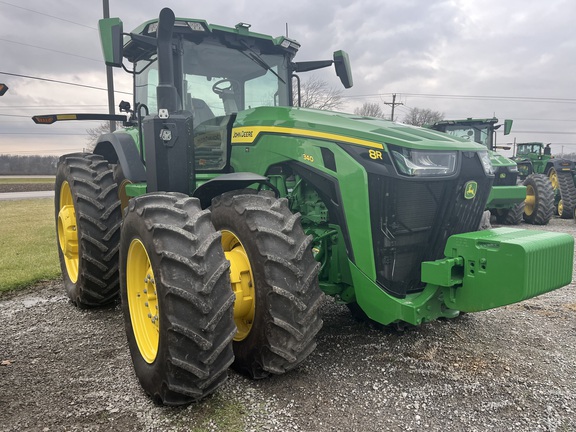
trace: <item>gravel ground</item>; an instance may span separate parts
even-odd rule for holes
[[[141,390],[131,365],[119,307],[96,310],[78,310],[68,303],[61,282],[49,282],[0,297],[0,431],[109,431],[189,431],[399,431],[422,430],[464,431],[576,431],[576,295],[574,281],[570,286],[522,303],[490,311],[466,315],[450,321],[439,321],[398,333],[353,321],[346,308],[327,298],[322,307],[324,326],[318,337],[318,348],[300,368],[286,375],[259,381],[251,381],[231,371],[228,382],[215,394],[202,403],[183,408],[156,407]],[[556,219],[545,230],[576,233],[575,222]]]

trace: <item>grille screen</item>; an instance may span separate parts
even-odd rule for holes
[[[369,184],[371,207],[371,220],[377,282],[387,292],[398,297],[421,290],[420,267],[422,261],[442,258],[446,240],[450,235],[477,230],[482,216],[492,183],[492,178],[486,177],[477,155],[473,153],[465,153],[462,158],[462,168],[458,177],[447,180],[420,179],[416,180],[373,174],[369,174]],[[475,199],[464,199],[464,185],[471,180],[478,182],[478,189]]]

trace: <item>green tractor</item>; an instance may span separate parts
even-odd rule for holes
[[[500,128],[503,124],[497,124],[499,119],[495,118],[477,119],[470,118],[459,120],[445,120],[434,123],[430,128],[482,144],[488,149],[491,161],[495,171],[495,178],[491,193],[486,207],[496,218],[497,223],[511,225],[519,224],[523,218],[526,223],[541,225],[547,224],[553,215],[554,209],[554,193],[551,185],[544,175],[531,173],[533,175],[520,177],[523,181],[522,185],[518,185],[520,167],[515,162],[496,152],[500,149],[510,150],[510,147],[496,145],[496,130]],[[504,135],[509,135],[512,125],[512,120],[506,119],[504,123]]]
[[[176,18],[170,9],[162,9],[159,18],[145,23],[125,36],[119,18],[102,19],[100,28],[106,64],[118,67],[125,61],[134,80],[134,109],[122,102],[122,110],[130,112],[124,129],[100,137],[94,151],[61,156],[55,186],[55,212],[60,261],[68,296],[79,308],[109,304],[120,294],[129,347],[137,377],[145,390],[158,404],[179,405],[199,400],[216,390],[225,380],[229,366],[256,379],[296,369],[316,347],[315,337],[323,325],[319,310],[324,292],[347,306],[356,316],[383,324],[406,323],[414,325],[518,302],[567,285],[572,277],[574,238],[568,234],[502,228],[477,232],[495,176],[485,147],[440,133],[372,118],[294,107],[291,84],[298,73],[333,65],[345,88],[353,86],[347,54],[337,50],[332,60],[294,62],[299,43],[286,37],[271,37],[251,31],[246,23],[227,28],[196,19]],[[119,119],[116,115],[58,114],[34,117],[41,124],[80,118]]]
[[[576,174],[575,163],[569,159],[556,158],[551,155],[550,145],[545,145],[540,142],[530,142],[516,144],[516,154],[514,158],[518,166],[520,177],[524,179],[535,173],[546,175],[550,180],[554,193],[554,202],[557,214],[564,219],[570,219],[574,217],[576,206],[576,190],[574,176]]]

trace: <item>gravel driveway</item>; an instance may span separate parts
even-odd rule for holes
[[[231,371],[228,382],[214,395],[202,403],[183,408],[156,407],[142,391],[132,370],[119,307],[96,310],[78,310],[68,303],[61,282],[51,282],[0,297],[0,431],[82,431],[189,431],[404,431],[409,430],[474,431],[576,431],[576,293],[574,284],[543,296],[497,310],[465,315],[455,320],[435,322],[399,333],[375,328],[353,321],[346,308],[327,298],[322,308],[324,326],[318,337],[318,348],[301,367],[287,375],[259,381],[251,381]],[[575,221],[555,219],[544,229],[576,234]]]

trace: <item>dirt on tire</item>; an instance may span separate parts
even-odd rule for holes
[[[574,280],[569,286],[521,303],[489,311],[467,314],[453,320],[440,320],[399,333],[389,329],[382,330],[354,320],[346,307],[325,297],[320,310],[324,325],[317,336],[318,347],[298,368],[284,375],[253,381],[230,370],[228,380],[216,393],[200,403],[183,408],[157,407],[140,387],[132,367],[119,305],[83,311],[70,304],[61,282],[51,281],[0,297],[0,431],[137,431],[386,431],[434,430],[449,431],[576,431],[576,294]],[[545,227],[521,224],[519,228],[566,232],[576,236],[574,221],[555,218]]]

